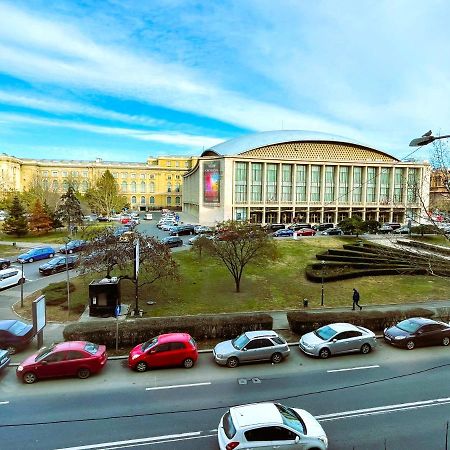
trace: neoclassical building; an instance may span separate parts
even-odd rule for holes
[[[37,181],[45,188],[57,193],[61,194],[67,190],[69,182],[73,182],[81,193],[85,193],[89,186],[107,170],[111,172],[115,178],[121,191],[126,197],[132,208],[136,210],[145,210],[152,207],[161,207],[170,208],[182,206],[183,174],[191,168],[195,162],[196,158],[171,156],[148,158],[145,163],[119,162],[104,161],[98,158],[92,161],[68,160],[54,160],[19,158],[2,153],[0,157],[0,192],[15,190],[21,192]]]
[[[425,162],[403,162],[384,152],[345,138],[321,133],[283,130],[258,133],[227,141],[204,151],[191,170],[184,175],[183,208],[187,218],[196,223],[209,224],[229,219],[250,221],[256,223],[289,223],[295,221],[314,223],[329,222],[336,223],[353,215],[359,215],[362,219],[405,223],[409,219],[420,222],[429,203],[430,165]]]

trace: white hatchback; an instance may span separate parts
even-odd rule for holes
[[[272,448],[304,450],[326,450],[328,446],[328,440],[324,430],[317,420],[307,411],[300,409],[287,407],[277,403],[256,403],[233,407],[222,417],[218,429],[218,442],[221,450],[264,448]]]
[[[25,278],[22,278],[22,274],[20,269],[14,268],[7,268],[9,269],[0,270],[0,289],[5,289],[9,287],[18,285],[25,282]]]

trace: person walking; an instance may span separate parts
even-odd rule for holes
[[[362,306],[359,305],[360,295],[357,289],[353,288],[353,305],[352,310],[355,310],[355,305],[358,306],[362,311]]]

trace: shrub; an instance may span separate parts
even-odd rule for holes
[[[119,346],[132,346],[145,341],[160,334],[175,332],[184,332],[188,333],[197,340],[213,339],[217,338],[226,339],[231,339],[246,331],[268,329],[272,329],[273,320],[270,315],[262,313],[253,314],[231,314],[163,317],[159,318],[142,318],[130,319],[119,323]],[[116,340],[116,324],[115,320],[105,321],[95,321],[74,323],[65,327],[63,334],[65,340],[85,340],[100,344],[104,344],[108,347],[114,347]]]

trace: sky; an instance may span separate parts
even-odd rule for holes
[[[346,137],[400,158],[430,159],[431,146],[415,149],[408,146],[410,140],[431,129],[435,135],[450,134],[450,3],[446,0],[235,0],[207,1],[173,0],[0,0],[0,153],[30,158],[143,161],[150,156],[175,155],[199,155],[203,150],[226,140],[256,132],[282,129],[317,131]]]

